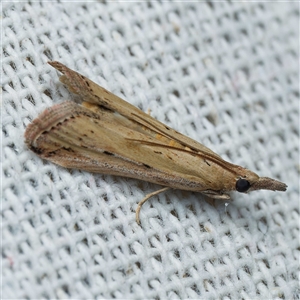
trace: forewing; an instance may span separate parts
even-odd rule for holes
[[[204,153],[220,158],[221,157],[203,145],[188,137],[183,135],[178,132],[155,119],[129,103],[100,86],[84,76],[70,69],[61,63],[55,61],[48,63],[65,75],[60,77],[60,81],[66,85],[70,91],[81,96],[83,101],[103,106],[110,110],[117,112],[121,115],[140,124],[150,128],[163,136],[168,137],[186,147]]]

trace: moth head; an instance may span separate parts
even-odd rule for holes
[[[282,191],[286,191],[287,185],[283,183],[273,179],[266,177],[258,177],[253,180],[253,178],[248,178],[248,176],[244,176],[246,177],[241,177],[237,179],[235,187],[237,192],[246,193],[251,192],[251,191],[264,189],[265,190]]]

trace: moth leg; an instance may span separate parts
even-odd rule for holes
[[[220,193],[213,191],[208,190],[206,191],[202,191],[201,193],[206,196],[212,199],[217,200],[230,200],[230,195],[229,195],[225,193]]]
[[[231,202],[230,196],[227,194],[219,194],[215,192],[208,192],[210,191],[201,194],[205,196],[205,202],[209,204],[215,208],[217,208],[218,204],[218,200],[225,200],[227,202]]]
[[[170,187],[166,187],[156,191],[149,194],[139,202],[136,210],[136,221],[140,226],[140,221],[139,214],[142,206],[147,200],[153,196],[154,196],[167,190],[171,189]]]

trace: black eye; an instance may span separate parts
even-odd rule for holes
[[[250,185],[249,181],[248,181],[245,179],[240,178],[240,179],[237,180],[236,185],[236,190],[239,192],[245,192],[249,189]]]

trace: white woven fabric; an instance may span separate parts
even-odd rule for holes
[[[299,299],[299,61],[299,10],[296,2],[275,3],[247,1],[197,3],[193,2],[114,2],[31,2],[2,3],[2,76],[3,96],[2,119],[2,240],[2,299],[107,299],[111,298],[124,299]],[[145,111],[150,108],[152,116],[209,147],[227,160],[246,167],[261,175],[281,180],[289,186],[287,192],[258,191],[247,195],[233,193],[233,202],[228,205],[220,202],[215,208],[206,203],[200,194],[174,190],[153,198],[143,206],[141,213],[142,227],[135,223],[135,211],[138,202],[148,193],[161,187],[136,180],[66,169],[42,160],[26,147],[23,136],[25,127],[47,107],[72,97],[58,81],[58,73],[45,62],[49,60],[56,60],[81,73]]]

